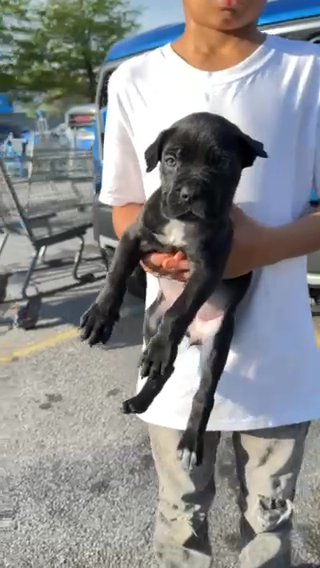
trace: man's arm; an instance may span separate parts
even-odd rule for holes
[[[238,207],[234,207],[233,212],[234,234],[233,245],[224,276],[228,278],[235,278],[256,269],[292,258],[307,255],[320,249],[320,209],[315,211],[296,221],[279,227],[270,227],[262,225],[246,214]],[[164,274],[178,280],[187,281],[189,277],[188,263],[183,256],[159,255],[154,254],[145,259],[144,263],[149,271],[159,274]]]
[[[144,205],[135,203],[130,203],[123,206],[116,206],[112,208],[112,217],[113,227],[116,234],[120,240],[123,234],[131,225],[135,223]]]
[[[283,260],[311,254],[320,250],[320,208],[316,208],[308,214],[296,221],[281,227],[270,229],[265,234],[265,242],[261,249],[260,254],[257,250],[257,265],[271,264]],[[318,117],[316,143],[314,161],[314,167],[312,187],[316,195],[320,198],[320,97],[319,95]]]
[[[283,226],[268,228],[265,227],[260,229],[260,247],[259,242],[255,248],[252,260],[256,268],[285,260],[310,254],[320,249],[320,208],[316,211],[298,220]]]
[[[274,227],[265,226],[258,223],[242,211],[238,206],[233,209],[234,239],[232,250],[228,262],[225,277],[233,278],[255,269],[270,265],[289,259],[307,255],[320,249],[320,209],[308,214],[300,219],[285,225]]]
[[[284,260],[298,257],[308,255],[320,250],[320,207],[312,210],[298,220],[280,227],[268,228],[261,228],[259,238],[253,254],[253,267],[260,267],[276,263]],[[318,118],[313,178],[312,187],[315,193],[320,197],[320,111],[318,112]],[[320,97],[319,99],[319,110],[320,108]]]

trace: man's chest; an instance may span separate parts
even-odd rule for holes
[[[311,91],[304,90],[299,76],[295,74],[288,78],[284,77],[276,71],[271,82],[270,76],[259,75],[243,80],[216,86],[211,80],[203,80],[193,84],[183,81],[174,80],[146,85],[134,94],[132,125],[135,143],[142,169],[146,197],[150,196],[160,184],[158,169],[147,175],[144,170],[144,152],[162,130],[169,127],[176,121],[193,112],[210,112],[219,114],[238,125],[244,132],[263,143],[269,158],[256,164],[254,168],[244,171],[236,196],[238,202],[243,204],[250,213],[267,222],[283,222],[290,218],[293,210],[299,210],[303,205],[312,182],[316,141],[316,121],[317,107],[316,98]],[[299,178],[299,194],[296,187]]]
[[[143,153],[162,130],[169,127],[176,121],[193,112],[209,112],[220,114],[236,124],[244,131],[263,142],[271,153],[274,147],[281,148],[283,144],[290,147],[290,143],[296,146],[295,142],[302,135],[305,142],[310,145],[314,131],[316,108],[318,101],[318,92],[310,87],[310,80],[301,78],[301,73],[296,72],[286,75],[281,65],[279,68],[222,84],[217,84],[208,76],[196,78],[162,73],[161,77],[156,80],[150,77],[145,81],[130,88],[130,106],[128,110],[136,147],[139,153]]]

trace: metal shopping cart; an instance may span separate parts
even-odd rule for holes
[[[94,277],[92,273],[86,273],[79,276],[78,270],[82,259],[85,242],[85,235],[92,226],[92,212],[93,194],[92,190],[94,179],[92,153],[57,147],[53,147],[48,144],[35,148],[32,157],[25,157],[28,175],[24,179],[12,177],[8,174],[10,159],[0,161],[0,258],[10,234],[23,234],[28,238],[34,250],[26,276],[22,285],[21,295],[23,299],[27,299],[30,281],[39,259],[43,258],[48,246],[76,238],[80,240],[80,245],[75,255],[72,271],[73,277],[77,284],[93,281]],[[5,295],[2,282],[2,302]],[[37,297],[41,297],[42,293],[38,292]]]

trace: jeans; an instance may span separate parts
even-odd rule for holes
[[[290,568],[291,561],[290,533],[296,484],[302,463],[305,441],[310,423],[302,423],[262,430],[233,432],[233,445],[235,453],[237,474],[240,486],[239,505],[241,513],[240,532],[241,545],[240,562],[241,568]],[[149,429],[152,451],[159,482],[159,502],[155,532],[155,554],[161,568],[211,568],[211,550],[209,541],[207,515],[215,495],[214,470],[217,449],[220,438],[220,432],[206,432],[203,464],[190,473],[184,470],[177,456],[177,446],[182,432],[149,424]]]

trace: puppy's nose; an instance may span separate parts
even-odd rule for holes
[[[180,196],[182,200],[188,203],[190,203],[192,199],[192,193],[190,189],[188,187],[184,186],[183,186],[180,192]]]

